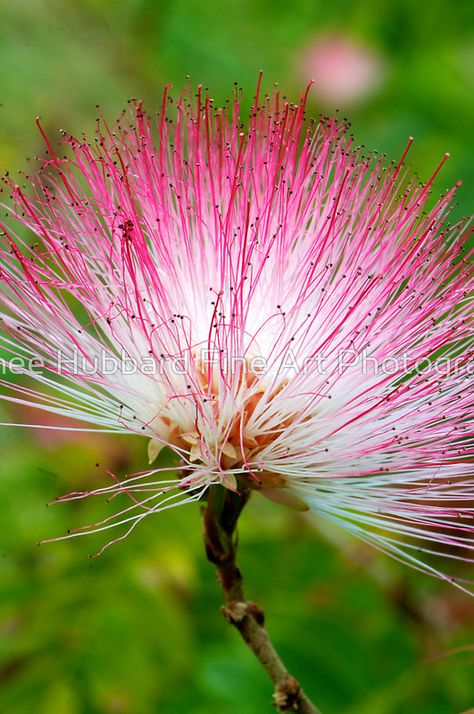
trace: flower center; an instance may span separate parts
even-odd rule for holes
[[[238,490],[238,482],[245,478],[247,487],[261,492],[272,500],[290,505],[300,510],[306,510],[308,506],[287,492],[287,480],[284,475],[265,469],[264,451],[282,436],[295,419],[296,415],[284,416],[276,426],[274,401],[286,386],[287,381],[281,381],[275,386],[261,373],[250,368],[247,360],[235,374],[223,375],[218,366],[207,364],[195,357],[194,362],[196,380],[199,391],[195,396],[196,408],[205,407],[204,419],[195,419],[193,429],[185,428],[175,420],[166,415],[160,415],[154,425],[164,442],[185,452],[190,462],[200,464],[221,476],[221,484],[233,490]],[[153,439],[149,445],[150,462],[154,461],[164,444]]]

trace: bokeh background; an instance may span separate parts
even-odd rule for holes
[[[44,150],[33,120],[39,113],[50,137],[61,128],[92,133],[98,102],[107,118],[114,119],[130,96],[143,98],[150,111],[158,107],[164,82],[172,82],[178,92],[187,74],[208,86],[217,103],[224,101],[237,80],[250,102],[259,68],[264,69],[266,90],[276,82],[293,99],[313,76],[317,81],[310,100],[312,112],[332,113],[338,108],[351,118],[357,141],[397,159],[411,134],[416,138],[409,161],[425,181],[448,150],[452,155],[436,185],[438,193],[462,177],[457,218],[474,211],[474,5],[468,0],[332,0],[239,0],[2,0],[0,34],[0,169],[14,172]],[[1,427],[0,432],[0,712],[14,714],[262,714],[271,711],[271,688],[260,668],[219,614],[220,596],[212,570],[202,554],[198,506],[190,506],[147,519],[133,536],[94,561],[86,557],[102,543],[92,537],[37,547],[35,542],[107,515],[112,505],[95,501],[44,508],[47,502],[66,491],[97,484],[101,477],[96,461],[121,474],[145,466],[145,446],[141,439]],[[474,608],[471,601],[456,590],[397,565],[329,526],[255,498],[242,518],[240,557],[249,596],[265,605],[269,630],[288,664],[325,714],[458,714],[474,707]],[[37,421],[39,417],[0,405],[1,421]]]

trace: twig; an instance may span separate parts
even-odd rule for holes
[[[225,604],[221,609],[226,619],[234,626],[265,669],[275,686],[274,701],[277,710],[281,712],[298,712],[302,714],[320,714],[319,710],[309,700],[297,680],[290,674],[276,651],[264,626],[264,614],[262,609],[244,596],[242,576],[236,562],[237,540],[236,530],[238,518],[251,493],[243,487],[238,494],[220,486],[214,486],[209,489],[207,496],[207,504],[203,510],[203,522],[206,553],[209,561],[215,565],[219,582],[225,598]]]

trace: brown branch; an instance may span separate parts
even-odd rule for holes
[[[236,562],[237,540],[236,530],[238,518],[250,495],[249,490],[241,489],[239,494],[233,492],[220,486],[213,486],[208,490],[207,503],[203,510],[203,519],[205,546],[208,559],[216,567],[218,579],[224,595],[225,603],[221,610],[226,618],[239,632],[243,639],[258,659],[275,685],[274,704],[279,712],[298,712],[302,714],[320,714],[319,710],[312,704],[295,678],[291,676],[275,649],[264,625],[264,612],[259,606],[245,598],[241,573]]]

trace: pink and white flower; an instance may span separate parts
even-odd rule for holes
[[[300,69],[304,77],[313,77],[316,86],[319,100],[330,106],[347,107],[367,99],[382,86],[387,75],[387,60],[381,54],[341,32],[336,32],[329,34],[324,34],[314,37],[301,52]]]
[[[131,505],[88,530],[106,530],[120,523],[128,533],[146,516],[182,502],[198,500],[213,483],[237,490],[244,483],[274,500],[314,512],[413,566],[448,579],[430,558],[433,553],[472,562],[474,489],[473,466],[473,274],[470,254],[462,253],[469,226],[450,227],[447,222],[454,190],[446,192],[432,209],[428,202],[435,173],[424,186],[406,176],[402,161],[389,164],[355,146],[346,121],[323,119],[318,123],[305,118],[306,95],[293,105],[277,94],[255,99],[248,125],[241,118],[239,93],[222,109],[199,89],[195,97],[188,88],[173,104],[166,89],[156,126],[137,103],[112,128],[101,118],[93,142],[63,134],[69,158],[61,158],[51,147],[38,175],[23,187],[6,179],[13,200],[0,257],[1,342],[6,364],[28,378],[2,377],[3,398],[83,421],[112,432],[136,432],[148,437],[150,469],[97,489],[91,494],[127,493]],[[179,455],[183,471],[153,465],[163,445]],[[76,492],[67,498],[81,498],[92,493]]]

